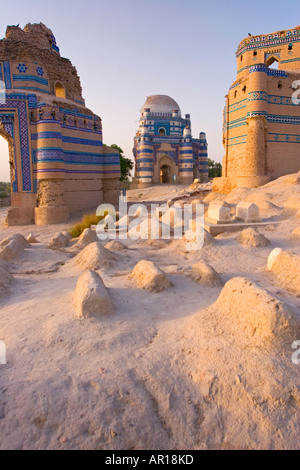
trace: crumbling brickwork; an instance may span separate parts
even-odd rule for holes
[[[8,140],[10,147],[11,179],[12,185],[12,208],[8,214],[8,224],[30,223],[35,219],[36,223],[55,223],[67,220],[70,213],[94,209],[103,202],[116,202],[116,197],[119,193],[119,184],[120,173],[119,154],[113,149],[103,146],[102,137],[102,120],[85,106],[79,77],[75,68],[69,60],[60,56],[60,52],[53,34],[44,24],[27,24],[23,30],[17,26],[8,26],[5,38],[0,41],[0,80],[5,84],[5,103],[0,103],[0,133]],[[109,189],[102,183],[109,180]]]

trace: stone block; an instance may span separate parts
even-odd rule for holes
[[[241,202],[237,205],[236,210],[236,219],[244,222],[249,223],[259,222],[262,220],[259,216],[259,208],[256,204],[249,202]]]
[[[233,221],[231,217],[231,211],[230,207],[226,202],[222,201],[214,201],[216,202],[211,202],[209,205],[207,217],[209,222],[217,224],[227,224],[233,222]]]

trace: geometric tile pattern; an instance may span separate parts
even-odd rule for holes
[[[27,68],[25,64],[19,64],[17,68],[19,71],[19,73],[26,73]]]
[[[29,150],[28,129],[27,121],[26,102],[22,100],[13,100],[7,99],[5,104],[0,104],[0,119],[2,114],[6,113],[1,113],[1,108],[4,108],[5,110],[18,109],[19,125],[20,138],[21,154],[22,176],[22,181],[23,191],[32,191],[31,178],[31,167]]]
[[[39,76],[43,77],[44,73],[44,72],[42,67],[37,67],[36,72],[37,70],[38,76]]]

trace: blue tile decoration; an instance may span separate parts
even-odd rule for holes
[[[36,71],[37,71],[38,76],[43,77],[44,73],[43,68],[41,67],[37,67]]]
[[[4,74],[4,78],[6,89],[7,90],[12,88],[11,77],[10,64],[8,61],[4,61],[3,64]]]
[[[241,42],[238,48],[236,55],[237,58],[246,52],[250,50],[264,48],[268,48],[268,49],[280,46],[281,45],[289,44],[291,42],[300,42],[300,31],[294,30],[287,34],[283,37],[279,37],[278,33],[268,35],[268,36],[251,37],[249,42],[245,41]]]
[[[19,64],[17,68],[20,74],[21,73],[26,73],[27,68],[25,64]]]
[[[283,134],[273,133],[269,132],[267,141],[269,142],[276,143],[287,143],[296,144],[300,143],[300,133],[299,135],[295,134]]]
[[[52,33],[51,35],[52,47],[52,49],[55,51],[59,53],[59,47],[57,45],[55,37]]]
[[[0,103],[0,116],[2,115],[1,108],[10,109],[18,109],[19,124],[21,155],[22,177],[22,181],[23,191],[32,191],[31,178],[31,165],[29,151],[28,127],[27,122],[26,102],[19,100],[13,100],[7,99],[5,105]]]
[[[22,72],[26,75],[13,75],[13,81],[26,81],[36,82],[43,85],[48,86],[48,80],[41,77],[38,77],[34,75],[29,75],[25,73],[27,72]]]

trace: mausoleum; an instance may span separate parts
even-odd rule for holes
[[[236,54],[237,66],[237,76],[226,97],[226,105],[224,111],[223,141],[225,149],[222,178],[214,179],[214,191],[227,192],[237,186],[252,187],[262,185],[283,175],[298,172],[300,168],[300,37],[300,25],[293,29],[275,32],[270,34],[254,36],[250,35],[240,43]]]
[[[53,33],[44,24],[28,24],[23,30],[18,26],[8,26],[5,38],[0,41],[0,134],[8,141],[11,179],[12,185],[12,207],[8,212],[7,222],[11,225],[28,224],[50,224],[64,222],[75,212],[95,209],[102,202],[116,203],[119,195],[120,162],[118,153],[113,149],[102,146],[102,120],[86,107],[79,78],[76,70],[69,60],[61,56]]]
[[[208,163],[206,134],[202,131],[197,139],[192,137],[190,115],[186,114],[183,119],[180,108],[176,101],[165,95],[154,95],[148,97],[140,112],[139,129],[134,139],[134,147],[133,151],[136,165],[135,174],[135,180],[140,187],[146,187],[152,184],[159,184],[176,182],[180,184],[191,184],[195,178],[203,182],[208,181]]]

